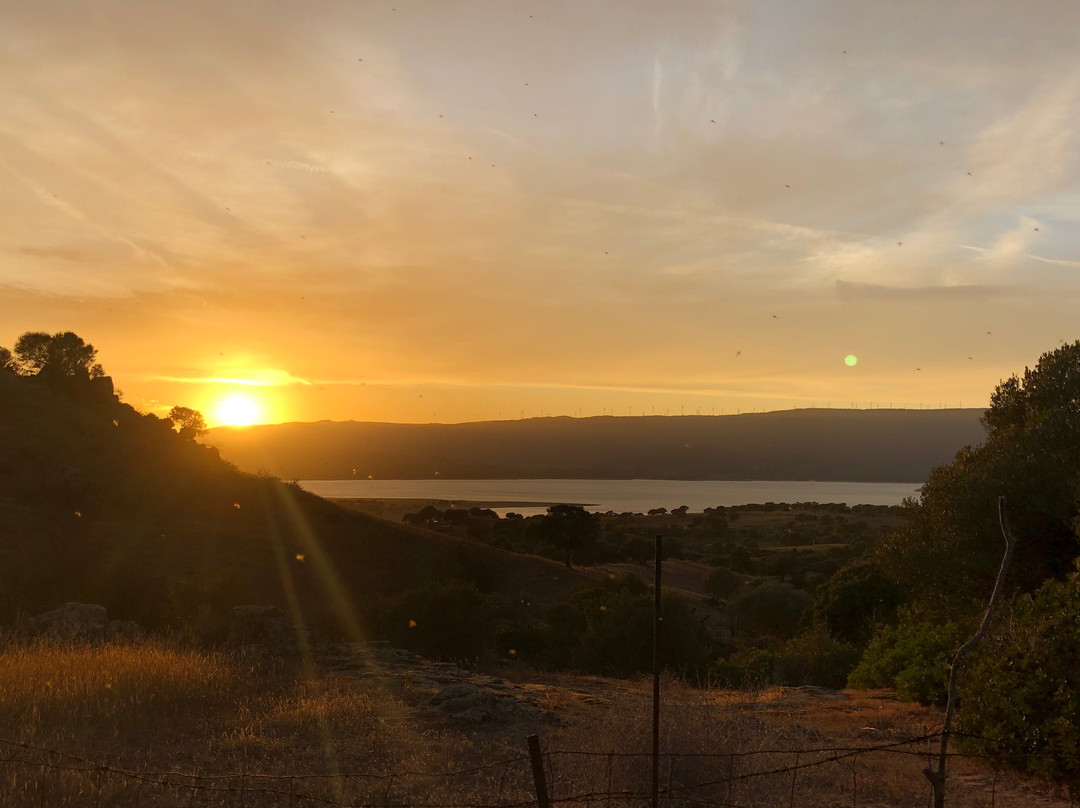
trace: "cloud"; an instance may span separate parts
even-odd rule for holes
[[[273,369],[259,369],[232,376],[204,376],[148,375],[147,380],[187,384],[225,384],[262,387],[277,387],[293,385],[311,386],[313,382],[293,375],[286,371]]]
[[[929,301],[978,302],[1011,298],[1030,295],[1033,291],[1024,287],[987,285],[949,285],[906,287],[844,281],[836,280],[835,285],[838,298],[843,301],[878,300],[901,301]]]

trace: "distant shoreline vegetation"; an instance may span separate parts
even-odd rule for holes
[[[831,503],[853,505],[900,505],[905,498],[918,496],[919,483],[873,483],[853,482],[771,481],[597,480],[563,479],[531,480],[441,480],[300,480],[300,486],[314,494],[330,499],[420,500],[489,507],[502,515],[507,511],[540,513],[550,504],[576,504],[595,512],[644,513],[657,508],[676,509],[686,505],[689,511],[698,513],[717,506],[730,507],[790,503]]]

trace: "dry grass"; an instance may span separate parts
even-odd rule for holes
[[[526,802],[532,799],[530,771],[525,759],[450,777],[437,775],[525,755],[524,737],[536,726],[484,725],[468,731],[446,729],[435,716],[392,695],[393,679],[375,674],[360,678],[262,659],[150,644],[83,647],[12,646],[0,651],[0,724],[7,739],[72,755],[65,757],[0,743],[0,806],[303,805],[297,794],[344,804],[486,804]],[[928,745],[847,755],[839,748],[865,749],[938,729],[940,713],[898,701],[887,691],[837,693],[773,688],[754,692],[699,690],[665,679],[661,738],[663,803],[673,808],[708,805],[923,806],[929,794],[923,773]],[[554,798],[561,800],[580,795],[649,794],[651,707],[649,680],[626,682],[569,675],[525,677],[541,679],[527,687],[543,694],[562,721],[540,729]],[[981,762],[957,759],[950,764],[949,804],[988,808],[1067,804],[1050,789],[993,771]],[[173,773],[139,779],[114,770]],[[610,806],[641,805],[643,800],[614,798]]]
[[[11,743],[0,743],[0,806],[61,805],[183,805],[234,804],[243,781],[246,805],[287,804],[277,792],[297,791],[326,799],[371,801],[373,788],[383,797],[389,787],[396,793],[423,786],[422,782],[389,782],[377,776],[403,770],[445,772],[492,755],[492,750],[455,733],[435,731],[417,724],[414,711],[373,681],[318,673],[302,664],[171,647],[162,643],[63,647],[54,645],[10,646],[0,651],[0,738]],[[439,789],[469,793],[479,787],[475,778],[443,783]],[[133,778],[118,771],[173,772],[170,777]],[[376,775],[370,780],[342,778],[349,771]],[[224,777],[216,781],[194,780],[194,775]],[[37,749],[58,750],[60,755],[44,753]],[[116,771],[96,770],[98,763]]]
[[[237,677],[236,665],[221,656],[172,648],[159,644],[109,644],[93,646],[62,646],[41,643],[29,646],[10,645],[0,652],[0,723],[6,737],[33,744],[62,745],[67,749],[84,750],[104,741],[133,741],[185,726],[196,716],[214,716],[234,693]]]

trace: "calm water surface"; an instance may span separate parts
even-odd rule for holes
[[[526,480],[321,480],[299,481],[303,488],[325,498],[423,499],[496,503],[531,503],[533,507],[515,506],[493,508],[503,516],[508,510],[529,515],[545,512],[545,505],[560,503],[585,505],[591,511],[644,512],[657,507],[673,508],[685,505],[694,513],[709,507],[771,502],[808,502],[886,505],[897,505],[905,497],[918,495],[918,483],[879,483],[780,481],[711,481],[530,479]]]

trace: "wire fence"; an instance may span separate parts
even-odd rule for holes
[[[215,773],[130,770],[55,750],[0,739],[0,806],[116,806],[123,808],[146,806],[290,806],[333,806],[362,808],[523,808],[555,806],[600,806],[604,808],[643,808],[651,804],[651,754],[556,749],[540,752],[547,783],[546,805],[538,798],[530,754],[508,757],[470,767],[437,771],[356,771],[315,774],[249,772]],[[931,788],[921,773],[939,733],[874,744],[793,749],[776,748],[737,752],[660,754],[660,805],[669,808],[711,808],[761,806],[822,806],[925,805]],[[961,804],[996,806],[998,778],[997,772],[985,768],[977,799],[961,794]],[[950,753],[950,758],[981,758],[976,754]],[[891,782],[892,797],[885,795],[883,779]],[[895,801],[897,787],[905,796],[903,803]]]

